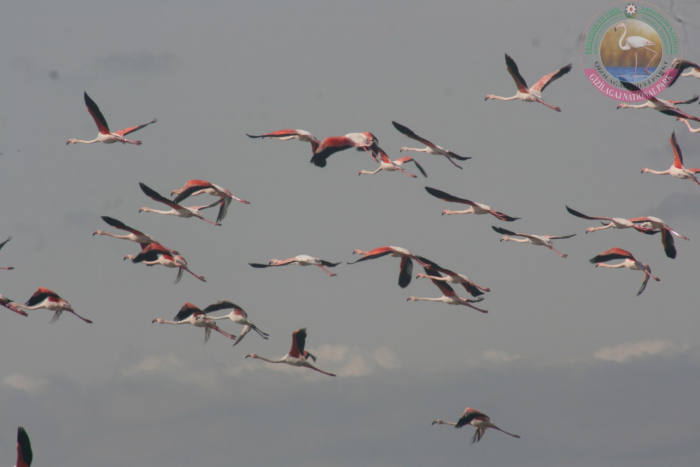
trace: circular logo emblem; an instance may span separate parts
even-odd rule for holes
[[[679,71],[671,68],[672,60],[681,57],[681,44],[676,25],[664,12],[654,5],[643,2],[625,3],[620,1],[601,10],[591,19],[582,36],[580,52],[582,65],[588,79],[598,90],[607,96],[619,101],[640,101],[639,93],[627,90],[620,81],[632,83],[647,94],[656,95],[665,89]]]

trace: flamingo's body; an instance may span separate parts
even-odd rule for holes
[[[518,71],[517,65],[511,57],[505,54],[505,58],[508,71],[511,75],[515,83],[518,90],[515,96],[509,97],[505,97],[488,94],[484,100],[495,99],[509,101],[517,99],[527,102],[538,102],[558,112],[562,111],[559,107],[555,107],[548,104],[541,99],[541,94],[548,85],[552,82],[570,71],[572,67],[571,63],[549,74],[544,76],[534,85],[529,90],[525,81]]]
[[[321,258],[314,257],[307,255],[299,255],[294,257],[283,260],[271,259],[268,264],[254,263],[249,263],[250,266],[257,268],[264,268],[294,264],[302,266],[309,266],[311,265],[319,267],[323,272],[330,276],[336,276],[336,274],[329,271],[327,268],[336,266],[341,263],[334,263],[320,259]]]
[[[196,274],[188,269],[187,261],[182,256],[175,254],[158,243],[152,243],[143,248],[139,255],[125,255],[124,260],[129,259],[134,263],[138,263],[142,262],[148,266],[161,265],[170,268],[179,268],[178,274],[174,283],[178,283],[183,275],[183,271],[190,273],[201,281],[206,282],[204,277]]]
[[[667,256],[671,258],[676,258],[676,253],[675,244],[673,239],[673,235],[677,236],[687,241],[689,240],[689,238],[680,234],[671,228],[662,220],[656,217],[648,216],[643,217],[636,217],[629,220],[642,228],[651,229],[658,229],[661,233],[662,243]]]
[[[88,141],[75,139],[69,139],[66,144],[73,144],[80,143],[89,144],[101,142],[101,143],[110,144],[117,142],[140,145],[142,141],[134,141],[126,139],[125,136],[158,121],[154,118],[151,122],[133,127],[126,128],[115,132],[111,132],[106,121],[95,102],[84,92],[84,100],[88,110],[97,125],[99,133],[96,139]]]
[[[221,198],[221,204],[216,223],[220,223],[226,215],[231,200],[235,200],[245,204],[250,204],[249,201],[235,197],[231,193],[228,189],[222,187],[204,180],[189,180],[182,188],[172,191],[171,195],[177,195],[172,202],[179,203],[190,196],[196,196],[202,194],[207,194]]]
[[[310,142],[312,149],[312,153],[314,153],[320,144],[320,141],[309,132],[305,130],[296,129],[285,129],[259,135],[253,135],[247,134],[248,137],[253,138],[262,138],[260,139],[268,138],[280,140],[282,141],[295,139],[304,142]]]
[[[620,81],[623,87],[632,92],[639,92],[647,101],[643,104],[638,105],[623,103],[618,104],[617,109],[626,108],[640,109],[641,108],[650,108],[658,111],[664,114],[679,118],[700,122],[700,118],[688,114],[680,110],[676,105],[693,103],[697,101],[699,97],[695,96],[691,99],[684,101],[658,99],[652,95],[641,89],[635,84],[623,81]]]
[[[512,217],[500,212],[494,210],[489,206],[484,204],[473,202],[469,200],[456,197],[440,190],[430,187],[425,187],[426,191],[433,196],[448,202],[453,202],[465,204],[471,206],[469,209],[461,211],[442,210],[442,215],[465,214],[474,214],[479,215],[488,214],[492,215],[500,220],[510,222],[521,219],[517,217]]]
[[[516,438],[521,438],[518,435],[507,432],[496,426],[488,416],[472,408],[467,407],[457,422],[448,422],[440,420],[433,420],[432,425],[437,424],[452,425],[456,428],[460,428],[464,426],[469,425],[476,427],[476,430],[472,438],[471,443],[472,444],[481,440],[487,428],[492,428]]]
[[[648,69],[658,53],[655,51],[649,48],[649,46],[655,46],[655,44],[647,39],[640,36],[629,36],[625,38],[627,31],[626,26],[622,21],[615,26],[614,31],[617,31],[619,27],[624,30],[622,35],[619,40],[619,48],[624,51],[634,49],[635,55],[635,69],[634,73],[636,76],[638,62],[637,49],[642,48],[646,49],[654,53],[644,70],[646,74],[649,74]]]
[[[407,287],[411,281],[413,268],[412,255],[409,251],[401,247],[391,246],[386,246],[384,247],[380,247],[370,251],[365,251],[357,249],[353,251],[353,254],[358,254],[363,255],[363,257],[353,262],[349,262],[346,264],[354,264],[358,262],[379,258],[387,255],[401,258],[400,267],[400,271],[398,283],[401,288]]]
[[[645,274],[645,278],[637,294],[638,297],[646,288],[649,278],[652,278],[656,281],[660,281],[660,279],[652,275],[651,270],[648,264],[639,261],[628,251],[618,248],[612,248],[603,252],[602,252],[590,260],[590,262],[595,264],[596,267],[617,268],[627,268],[633,270],[642,270]],[[623,262],[613,265],[605,264],[605,262],[609,261],[622,258]]]
[[[159,214],[170,215],[185,218],[195,217],[214,225],[220,226],[221,224],[210,221],[202,216],[198,211],[218,205],[222,201],[216,201],[211,204],[206,206],[186,207],[182,206],[175,202],[167,199],[140,181],[139,184],[143,192],[149,197],[155,201],[168,205],[172,208],[170,211],[162,211],[144,207],[140,208],[138,212],[151,212]]]
[[[466,276],[442,267],[430,260],[421,256],[415,256],[416,259],[424,268],[444,274],[446,275],[443,277],[438,274],[433,275],[423,274],[418,274],[416,278],[428,278],[434,281],[442,281],[454,284],[461,284],[466,290],[470,294],[475,297],[482,295],[486,292],[490,292],[490,288],[479,286],[472,281]]]
[[[416,175],[409,173],[402,169],[403,164],[410,162],[414,163],[424,177],[428,176],[420,164],[411,157],[403,157],[393,161],[391,161],[384,151],[380,151],[380,165],[376,170],[372,171],[360,170],[359,175],[366,174],[375,174],[381,171],[398,171],[416,179]]]
[[[680,179],[692,179],[696,184],[700,185],[700,182],[696,176],[697,173],[700,172],[700,168],[685,168],[683,164],[683,158],[682,153],[675,136],[675,132],[673,132],[670,141],[674,155],[674,163],[670,168],[664,171],[658,171],[647,168],[642,168],[641,173],[659,174],[660,175],[667,174]]]
[[[2,249],[6,243],[7,244],[12,238],[11,236],[1,243],[0,244],[0,249]],[[11,266],[9,267],[0,267],[0,269],[5,270],[11,270],[15,268]]]
[[[462,161],[470,159],[472,157],[465,157],[458,155],[435,144],[430,141],[419,136],[407,127],[392,120],[392,123],[397,130],[406,136],[419,142],[427,146],[424,148],[416,148],[402,147],[399,152],[409,151],[424,152],[435,155],[441,155],[447,158],[452,164],[461,169],[463,168],[456,164],[453,159],[456,159]]]
[[[248,357],[259,359],[272,363],[284,363],[292,366],[309,368],[329,376],[336,376],[335,374],[329,373],[319,369],[308,362],[308,358],[312,358],[315,362],[316,358],[314,356],[305,350],[305,340],[307,336],[306,328],[302,328],[294,331],[292,335],[292,345],[290,350],[285,356],[278,360],[272,360],[259,356],[256,354],[249,354],[244,358],[250,358]]]
[[[14,312],[24,316],[28,316],[27,313],[17,307],[17,304],[12,300],[0,294],[0,306],[2,306]]]
[[[244,326],[238,338],[234,344],[234,346],[241,342],[245,335],[252,330],[258,333],[262,338],[267,340],[269,335],[258,328],[248,317],[247,313],[239,306],[229,301],[222,300],[214,303],[205,308],[202,312],[206,314],[217,311],[227,309],[233,309],[229,314],[217,317],[211,316],[210,318],[214,320],[227,319]]]
[[[424,267],[426,275],[419,275],[416,277],[427,277],[431,279],[432,283],[439,288],[443,295],[437,298],[425,298],[413,296],[408,296],[407,301],[425,301],[440,302],[452,305],[464,305],[474,309],[483,313],[487,313],[489,311],[471,305],[471,303],[479,302],[483,300],[483,296],[473,300],[471,299],[459,297],[455,292],[450,285],[436,278],[440,277],[439,273],[431,269]]]
[[[577,234],[573,234],[564,236],[538,235],[515,233],[499,227],[492,226],[493,230],[503,235],[500,241],[512,241],[522,243],[529,243],[535,245],[539,245],[547,247],[561,257],[565,259],[568,255],[560,252],[553,247],[551,240],[571,238]],[[514,238],[512,236],[523,237],[522,239]]]
[[[30,440],[26,431],[23,427],[19,426],[17,432],[17,456],[16,467],[30,467],[32,463],[33,459],[33,453]]]
[[[49,323],[53,323],[59,319],[63,311],[68,311],[87,323],[92,323],[92,321],[77,314],[69,303],[54,292],[46,288],[39,287],[25,304],[26,305],[15,304],[15,306],[27,310],[46,309],[54,311],[54,315]]]
[[[692,76],[700,79],[700,65],[690,61],[676,58],[673,61],[669,69],[674,69],[678,71],[672,81],[668,85],[670,88],[677,80],[680,76],[687,77]],[[689,69],[689,71],[685,73],[682,72],[687,69]]]
[[[327,159],[336,152],[351,148],[356,148],[370,153],[375,160],[379,160],[378,152],[377,139],[371,132],[364,132],[362,133],[350,133],[343,136],[333,137],[329,137],[323,140],[318,147],[314,149],[312,158],[310,162],[319,167],[325,167],[327,163]]]
[[[172,324],[176,325],[183,324],[188,324],[205,329],[205,342],[207,342],[210,337],[212,330],[216,331],[234,341],[236,337],[220,329],[213,318],[207,316],[197,307],[191,303],[185,302],[176,316],[175,315],[174,321],[168,321],[158,318],[153,319],[151,323],[168,324]]]

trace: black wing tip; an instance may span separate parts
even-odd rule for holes
[[[247,263],[251,266],[255,268],[264,268],[269,267],[269,264],[255,263]]]
[[[246,134],[249,138],[253,138],[253,139],[257,138],[261,138],[264,136],[260,135],[255,135],[247,134],[246,132]]]

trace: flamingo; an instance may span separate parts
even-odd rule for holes
[[[253,353],[247,354],[245,358],[254,358],[263,360],[270,363],[284,363],[298,367],[306,367],[317,371],[326,375],[335,377],[336,375],[319,369],[308,362],[308,358],[312,358],[315,363],[316,359],[312,354],[304,350],[305,342],[307,335],[306,328],[301,328],[296,330],[292,334],[292,345],[290,350],[283,358],[276,360],[271,360]]]
[[[509,101],[517,99],[527,102],[538,102],[558,112],[562,111],[559,107],[555,107],[548,104],[541,99],[541,94],[550,83],[567,73],[571,70],[573,65],[569,64],[549,74],[544,76],[534,85],[529,90],[525,81],[519,73],[517,65],[511,57],[505,54],[506,65],[508,70],[516,84],[518,91],[515,96],[507,98],[490,94],[486,95],[485,100],[494,99]]]
[[[668,85],[669,88],[675,83],[680,76],[686,77],[691,76],[698,78],[700,78],[700,65],[689,61],[676,58],[672,62],[670,69],[678,70],[676,74],[672,80]],[[682,73],[685,69],[691,68],[688,72]]]
[[[233,196],[229,190],[204,180],[189,180],[182,188],[172,191],[171,196],[175,194],[177,195],[172,202],[179,203],[190,196],[196,196],[202,194],[208,194],[221,198],[221,204],[216,223],[220,223],[226,215],[231,200],[235,200],[245,204],[250,204],[249,201]]]
[[[678,121],[681,121],[685,123],[691,133],[699,133],[700,131],[700,127],[696,128],[692,128],[691,124],[690,123],[687,119],[681,118],[677,118]]]
[[[107,216],[101,216],[102,219],[109,225],[118,229],[127,231],[130,233],[126,235],[120,235],[114,234],[100,230],[94,231],[92,235],[100,235],[109,236],[114,238],[127,240],[140,244],[142,249],[146,247],[148,244],[155,243],[160,243],[149,235],[130,227],[118,220]],[[167,249],[172,253],[179,254],[176,250]]]
[[[343,136],[333,137],[329,137],[323,140],[317,148],[313,150],[313,155],[310,162],[319,167],[325,167],[327,163],[327,158],[336,152],[351,148],[355,148],[370,153],[374,159],[378,161],[379,157],[377,153],[377,147],[378,140],[371,132],[364,132],[362,133],[350,133]]]
[[[17,304],[12,300],[0,294],[0,306],[2,306],[14,312],[24,316],[28,316],[27,313],[20,309],[16,306]]]
[[[436,145],[430,141],[419,136],[407,127],[396,122],[392,121],[393,126],[401,133],[408,137],[426,145],[426,148],[414,148],[404,147],[400,148],[400,152],[408,151],[423,152],[435,155],[444,155],[452,164],[461,169],[463,168],[455,163],[453,159],[464,161],[472,158],[458,155],[450,151],[446,150],[440,146]]]
[[[418,274],[415,278],[428,278],[434,281],[443,281],[455,284],[461,284],[466,290],[470,294],[475,297],[482,295],[486,292],[490,292],[490,288],[479,286],[472,281],[466,276],[442,267],[426,258],[419,256],[415,256],[416,260],[426,269],[445,274],[445,278],[439,275]]]
[[[512,241],[522,243],[529,243],[535,245],[541,245],[547,247],[561,257],[565,259],[568,255],[560,252],[553,247],[551,240],[571,238],[577,234],[573,234],[564,236],[538,235],[515,233],[499,227],[492,226],[493,230],[504,235],[500,241]],[[511,238],[512,236],[525,237],[522,239]]]
[[[616,32],[619,28],[623,28],[623,33],[619,40],[619,46],[621,50],[626,51],[633,48],[635,53],[635,69],[634,74],[637,75],[637,66],[638,62],[637,53],[637,49],[643,48],[655,53],[645,68],[645,73],[649,75],[648,69],[658,53],[647,46],[653,46],[657,45],[642,36],[630,36],[625,39],[627,31],[625,23],[621,22],[615,26],[614,31]],[[624,45],[622,44],[624,39]]]
[[[645,217],[638,217],[629,220],[642,228],[653,229],[658,229],[661,233],[662,243],[667,256],[670,258],[676,258],[676,251],[674,241],[672,235],[677,236],[689,242],[689,238],[680,234],[671,228],[662,220],[656,217],[647,216]]]
[[[656,281],[660,281],[660,279],[652,275],[649,265],[639,261],[628,251],[618,248],[612,248],[601,253],[589,260],[592,263],[597,267],[616,268],[620,268],[624,267],[633,270],[642,270],[645,274],[645,278],[637,294],[638,297],[646,288],[649,278],[652,278]],[[623,262],[614,265],[604,264],[606,262],[615,259],[623,259]]]
[[[478,215],[485,214],[490,214],[499,219],[500,220],[510,222],[521,219],[517,217],[512,217],[500,212],[493,210],[490,206],[457,197],[431,187],[425,187],[426,191],[433,196],[448,202],[453,202],[465,204],[472,206],[468,209],[463,211],[457,211],[443,210],[441,215],[466,214],[470,214],[470,213]]]
[[[336,266],[341,263],[334,263],[320,259],[321,258],[314,257],[307,255],[299,255],[294,257],[283,260],[271,259],[268,264],[253,263],[249,263],[249,265],[255,268],[263,268],[288,265],[291,264],[296,264],[302,266],[306,266],[313,265],[319,267],[323,272],[332,277],[337,275],[331,272],[326,268]]]
[[[267,138],[276,139],[282,141],[295,139],[304,142],[310,142],[312,149],[312,153],[314,153],[320,144],[320,141],[309,132],[305,130],[295,129],[287,129],[283,130],[279,130],[259,135],[255,135],[245,134],[250,138],[260,138],[262,139]]]
[[[370,171],[360,170],[359,175],[366,174],[375,174],[381,171],[398,171],[407,175],[416,179],[416,175],[407,172],[401,168],[404,163],[413,162],[425,178],[428,176],[420,164],[411,157],[403,157],[394,161],[390,160],[386,153],[380,150],[380,155],[381,159],[379,168],[371,172]]]
[[[154,118],[151,122],[133,127],[126,128],[115,132],[110,132],[108,125],[106,121],[95,102],[84,92],[84,100],[88,110],[95,122],[99,131],[98,136],[94,140],[86,141],[73,138],[68,140],[66,144],[71,144],[81,143],[90,144],[100,142],[107,144],[111,144],[117,142],[128,143],[138,145],[142,145],[141,141],[135,141],[127,140],[125,136],[158,121]]]
[[[15,304],[15,306],[26,310],[47,309],[55,312],[49,323],[53,323],[59,319],[63,311],[68,311],[87,323],[93,323],[92,321],[77,314],[69,303],[54,292],[44,287],[39,287],[25,304],[26,305]]]
[[[691,99],[685,101],[667,100],[659,99],[648,93],[632,83],[621,81],[620,82],[628,91],[638,92],[648,101],[643,104],[636,105],[623,103],[618,104],[617,109],[626,108],[640,109],[641,108],[650,108],[658,111],[664,114],[676,117],[700,122],[700,118],[685,113],[679,109],[676,105],[685,104],[689,104],[697,101],[700,96],[695,96]]]
[[[471,299],[459,297],[455,292],[450,285],[440,279],[435,279],[441,277],[437,271],[424,267],[427,275],[418,275],[418,277],[429,277],[433,283],[439,288],[443,295],[438,298],[424,298],[413,296],[408,296],[407,301],[425,301],[442,302],[451,305],[464,305],[474,309],[483,313],[488,313],[488,311],[471,305],[471,303],[479,302],[483,300],[483,296],[476,299]]]
[[[25,429],[20,426],[17,431],[17,456],[16,467],[30,467],[32,463],[33,457],[33,452],[31,447],[31,443],[28,435]]]
[[[234,341],[236,337],[220,329],[215,322],[213,318],[205,315],[201,310],[191,303],[185,302],[176,316],[175,315],[174,321],[168,321],[158,318],[153,319],[151,323],[166,324],[172,324],[176,325],[183,324],[190,324],[196,327],[205,328],[205,343],[209,340],[212,329]]]
[[[472,438],[471,443],[472,444],[481,440],[487,428],[492,428],[516,438],[521,438],[518,435],[507,432],[496,426],[488,416],[481,412],[469,407],[467,407],[457,422],[448,422],[440,420],[434,420],[431,424],[448,425],[456,426],[454,428],[460,428],[466,425],[470,425],[476,427],[476,430]]]
[[[212,204],[205,206],[189,207],[185,207],[167,199],[140,181],[139,184],[142,190],[147,196],[156,201],[167,205],[173,208],[169,211],[162,211],[144,207],[140,208],[138,212],[151,212],[159,214],[172,215],[184,218],[196,217],[213,225],[219,226],[222,224],[210,221],[198,213],[198,211],[212,207],[220,203],[219,199]]]
[[[157,243],[152,243],[143,248],[139,255],[126,255],[123,259],[129,259],[134,263],[142,262],[148,266],[151,266],[159,264],[169,268],[179,268],[178,274],[174,283],[178,283],[183,275],[183,271],[186,271],[194,276],[203,282],[207,282],[204,277],[196,274],[187,268],[187,262],[184,257],[175,254],[170,250]]]
[[[357,249],[353,251],[353,254],[358,254],[363,255],[363,257],[353,262],[349,262],[346,264],[354,264],[358,262],[379,258],[387,255],[401,258],[400,267],[400,271],[398,283],[401,288],[405,288],[410,284],[413,270],[412,254],[407,250],[401,247],[391,246],[383,246],[370,251],[365,251]]]
[[[11,236],[1,243],[0,244],[0,249],[2,249],[4,245],[8,243],[12,238]],[[11,267],[0,267],[0,269],[5,270],[11,270],[15,268],[13,267],[9,266]]]
[[[685,168],[683,165],[683,158],[681,150],[677,142],[674,131],[671,136],[670,141],[674,155],[674,163],[670,168],[664,171],[657,171],[647,168],[642,168],[641,173],[660,174],[658,175],[668,174],[676,178],[683,179],[692,179],[696,184],[700,185],[700,182],[695,175],[700,172],[700,168]]]
[[[215,317],[209,317],[214,320],[227,319],[244,326],[238,338],[234,344],[234,346],[241,342],[245,335],[252,330],[258,333],[263,339],[267,340],[269,335],[258,328],[248,317],[247,313],[239,306],[229,301],[221,300],[210,305],[203,310],[203,314],[207,314],[216,311],[232,308],[233,310],[227,315]]]

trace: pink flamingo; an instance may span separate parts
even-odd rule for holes
[[[448,422],[440,420],[434,420],[431,424],[450,425],[455,426],[455,428],[460,428],[466,425],[470,425],[476,427],[476,430],[472,438],[471,443],[472,444],[481,440],[487,428],[492,428],[516,438],[521,438],[518,435],[507,432],[496,426],[488,416],[481,412],[469,407],[467,407],[457,422]]]
[[[320,145],[320,141],[309,132],[305,130],[295,129],[285,129],[259,135],[255,135],[245,134],[250,138],[260,138],[262,139],[267,138],[276,139],[282,141],[295,139],[304,142],[310,142],[312,149],[312,153],[316,151],[316,148]]]
[[[682,153],[675,136],[675,132],[673,132],[670,141],[674,155],[674,163],[670,168],[664,171],[657,171],[647,168],[642,168],[641,173],[659,174],[660,175],[667,174],[680,179],[692,179],[696,184],[700,185],[700,182],[695,175],[700,172],[700,168],[685,168],[683,164],[683,158]]]
[[[126,255],[123,259],[129,259],[134,263],[138,263],[142,262],[148,266],[153,266],[159,264],[169,268],[179,268],[178,274],[174,283],[178,283],[183,275],[183,271],[190,273],[201,281],[206,282],[204,277],[196,274],[188,269],[186,260],[181,256],[175,254],[170,250],[157,243],[150,243],[137,255]]]
[[[471,303],[479,302],[483,300],[483,296],[476,299],[471,299],[459,297],[451,286],[445,282],[442,282],[442,279],[439,273],[431,269],[424,267],[427,275],[419,275],[416,277],[429,277],[434,285],[438,287],[442,293],[442,297],[434,298],[424,298],[413,296],[408,296],[407,301],[423,301],[442,302],[451,305],[464,305],[474,309],[483,313],[488,313],[488,311],[471,305]]]
[[[407,127],[392,120],[392,123],[397,130],[406,136],[419,142],[427,146],[424,148],[414,148],[404,147],[400,148],[400,152],[408,151],[423,152],[435,155],[441,155],[446,157],[452,164],[461,169],[463,168],[455,163],[453,159],[464,161],[472,158],[470,157],[465,157],[458,155],[435,144],[430,141],[419,136]]]
[[[0,294],[0,306],[2,306],[14,312],[24,316],[28,316],[27,313],[17,307],[17,304],[12,300]]]
[[[555,107],[548,104],[541,99],[541,94],[550,83],[567,73],[571,70],[573,65],[569,64],[541,78],[535,85],[528,89],[526,82],[520,74],[517,65],[511,57],[505,54],[506,63],[508,71],[511,75],[515,83],[518,90],[516,95],[508,98],[489,94],[485,97],[485,100],[494,99],[509,101],[517,99],[527,102],[538,102],[558,112],[562,111],[559,107]]]
[[[670,69],[678,70],[672,81],[668,85],[670,88],[681,76],[686,77],[693,76],[700,79],[700,65],[689,61],[676,58],[672,62]],[[688,72],[682,73],[685,69],[691,68]]]
[[[391,161],[387,154],[380,150],[380,155],[381,159],[379,168],[373,171],[360,170],[359,175],[366,174],[375,174],[381,171],[398,171],[416,179],[416,175],[409,173],[402,169],[403,164],[410,162],[413,162],[425,178],[428,176],[420,164],[411,157],[403,157],[394,161]]]
[[[263,360],[270,363],[284,363],[292,366],[309,368],[329,376],[335,377],[336,375],[319,369],[308,362],[308,358],[312,358],[315,363],[316,359],[312,354],[304,350],[306,337],[307,337],[306,328],[302,328],[294,331],[292,335],[292,345],[290,350],[283,358],[276,360],[271,360],[253,353],[247,354],[245,358],[254,358]]]
[[[433,275],[423,274],[418,274],[415,278],[428,278],[434,281],[442,281],[455,284],[461,284],[466,290],[470,294],[475,297],[482,295],[486,292],[490,292],[490,288],[479,286],[472,281],[466,276],[442,267],[422,256],[415,256],[414,258],[425,268],[440,273],[445,274],[445,278],[437,274]]]
[[[248,317],[247,313],[239,306],[229,301],[224,300],[220,300],[202,310],[206,314],[225,309],[234,309],[228,314],[223,316],[213,317],[215,316],[209,317],[214,320],[227,319],[244,326],[238,338],[234,344],[234,346],[241,342],[245,335],[252,330],[258,333],[263,339],[267,340],[269,335],[258,328]]]
[[[20,426],[17,431],[17,456],[16,467],[30,467],[32,463],[33,459],[33,453],[29,437],[24,428]]]
[[[133,141],[125,139],[125,136],[158,121],[154,118],[151,122],[133,127],[126,128],[115,132],[110,132],[108,125],[106,121],[95,102],[84,92],[84,100],[88,110],[97,125],[99,133],[96,139],[89,141],[74,139],[69,139],[66,144],[71,144],[81,143],[90,144],[100,142],[108,144],[117,142],[128,143],[138,145],[142,144],[141,141]]]
[[[310,162],[319,167],[326,167],[328,157],[335,153],[346,149],[353,148],[367,152],[377,161],[379,160],[377,149],[378,140],[371,132],[364,132],[362,133],[350,133],[343,136],[333,137],[329,137],[323,140],[317,148],[313,151],[313,155]]]
[[[601,253],[588,261],[595,264],[596,267],[617,268],[627,268],[633,270],[642,270],[645,274],[645,278],[637,294],[638,297],[646,288],[649,278],[652,278],[656,281],[660,281],[660,279],[652,275],[651,270],[648,264],[639,261],[628,251],[618,248],[612,248]],[[612,265],[604,264],[605,262],[616,259],[623,259],[622,263]]]
[[[617,109],[626,108],[640,109],[641,108],[650,108],[658,111],[664,114],[679,118],[687,119],[700,122],[700,118],[685,113],[679,109],[676,105],[685,104],[689,104],[697,101],[700,96],[695,96],[691,99],[683,101],[673,100],[667,100],[659,99],[648,93],[632,83],[620,81],[623,87],[632,92],[637,92],[648,100],[643,104],[636,105],[623,103],[618,104]]]
[[[26,305],[15,304],[15,306],[22,308],[26,310],[46,309],[54,311],[54,315],[49,323],[53,323],[59,319],[63,311],[68,311],[87,323],[92,323],[92,321],[77,314],[69,303],[54,292],[46,288],[39,287],[25,304]]]
[[[655,53],[645,68],[645,73],[649,75],[648,69],[658,53],[647,46],[655,46],[655,44],[647,39],[640,36],[630,36],[625,39],[625,36],[627,32],[626,25],[622,22],[618,23],[614,29],[615,33],[620,27],[624,30],[622,35],[619,40],[619,46],[621,50],[625,51],[633,48],[635,53],[635,68],[634,73],[636,76],[638,60],[637,55],[637,49],[643,48]],[[622,44],[624,39],[624,45]]]
[[[109,236],[114,238],[127,240],[140,244],[142,249],[152,243],[160,243],[149,235],[130,227],[118,220],[107,216],[101,216],[102,219],[109,225],[118,229],[130,232],[126,235],[120,235],[114,234],[100,230],[94,231],[92,235],[100,235]],[[175,250],[167,249],[174,254],[180,254]]]
[[[212,318],[205,315],[201,310],[191,303],[185,302],[176,316],[175,315],[174,321],[168,321],[158,318],[153,319],[151,323],[168,324],[172,324],[176,325],[183,324],[190,324],[196,327],[205,328],[205,343],[209,340],[212,330],[216,331],[234,341],[236,337],[220,329]]]
[[[177,195],[172,202],[179,203],[190,196],[196,196],[202,194],[207,194],[221,198],[221,204],[216,223],[220,223],[226,215],[231,200],[235,200],[245,204],[250,204],[249,201],[233,196],[229,190],[204,180],[189,180],[182,188],[172,191],[171,196],[175,194]]]
[[[172,208],[170,211],[162,211],[144,207],[140,208],[138,212],[151,212],[159,214],[170,215],[185,218],[195,217],[213,225],[220,226],[221,224],[210,221],[198,213],[201,210],[215,206],[222,201],[218,200],[211,204],[206,206],[186,207],[182,206],[177,203],[167,199],[143,183],[139,182],[139,184],[143,192],[149,197],[155,201],[168,205]]]
[[[676,250],[672,234],[689,242],[689,238],[680,234],[671,228],[662,220],[656,217],[648,216],[629,219],[630,221],[643,228],[652,229],[658,229],[661,233],[662,243],[664,247],[666,254],[669,258],[676,258]]]
[[[453,202],[465,204],[472,206],[469,209],[461,211],[442,210],[442,215],[465,214],[475,214],[477,215],[488,214],[492,215],[500,220],[510,222],[521,219],[517,217],[512,217],[500,212],[493,210],[490,206],[457,197],[431,187],[425,187],[426,191],[433,196],[448,202]]]
[[[394,246],[383,246],[370,251],[365,251],[357,249],[353,251],[353,254],[358,254],[363,255],[363,257],[353,262],[349,262],[346,264],[354,264],[362,261],[374,259],[389,255],[389,256],[401,258],[400,267],[400,271],[398,283],[401,288],[407,287],[411,281],[413,268],[412,255],[409,251],[403,248]]]
[[[577,234],[573,234],[565,236],[538,235],[515,233],[499,227],[492,226],[492,229],[498,233],[503,234],[503,236],[500,240],[501,242],[506,241],[512,241],[522,243],[529,243],[535,245],[539,245],[547,247],[561,257],[565,259],[568,255],[560,252],[553,247],[551,240],[571,238]],[[522,239],[512,238],[512,236],[525,237]]]
[[[0,249],[2,249],[6,243],[7,244],[12,238],[11,236],[1,243],[0,244]],[[11,266],[9,267],[0,267],[0,269],[5,270],[12,270],[15,268]]]
[[[314,265],[320,268],[323,272],[332,277],[337,275],[331,272],[326,268],[336,266],[341,263],[334,263],[320,259],[321,258],[314,257],[307,255],[299,255],[294,257],[283,260],[271,259],[268,264],[254,263],[249,263],[249,265],[255,268],[263,268],[288,265],[293,264],[304,266]]]

